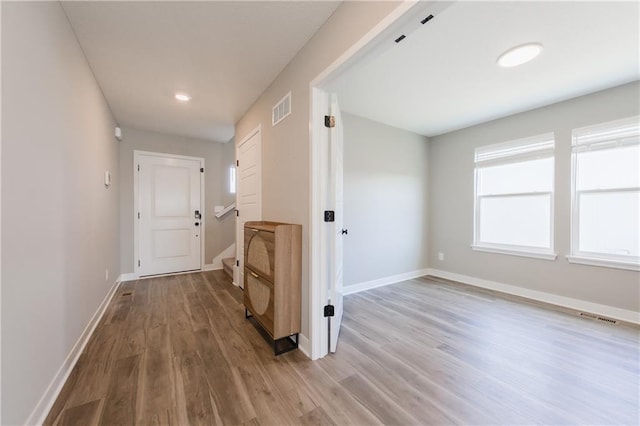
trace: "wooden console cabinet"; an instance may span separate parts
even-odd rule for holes
[[[274,341],[274,352],[279,354],[297,347],[301,324],[300,306],[301,302],[301,225],[261,221],[245,222],[244,233],[244,294],[245,316],[252,316]],[[283,339],[295,346],[288,345],[286,350],[279,349]]]

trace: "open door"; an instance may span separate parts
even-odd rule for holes
[[[330,167],[329,204],[334,211],[334,222],[328,223],[329,231],[328,245],[330,250],[329,257],[329,286],[328,290],[329,302],[334,308],[334,316],[330,317],[329,330],[329,349],[331,353],[336,351],[343,312],[343,238],[347,235],[347,231],[344,227],[343,202],[343,126],[340,113],[337,96],[333,93],[330,97],[330,115],[333,119],[333,127],[329,127],[329,161]]]
[[[261,143],[261,128],[257,127],[237,145],[237,176],[236,207],[237,211],[236,226],[236,266],[234,270],[234,283],[244,289],[244,222],[261,220],[262,215],[261,208],[261,187],[262,183],[261,166]]]

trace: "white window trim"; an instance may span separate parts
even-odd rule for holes
[[[548,260],[554,260],[558,257],[555,251],[554,231],[555,205],[555,137],[554,132],[497,144],[477,148],[474,160],[474,222],[472,250],[493,253]],[[483,198],[503,198],[515,196],[531,196],[534,195],[548,195],[550,200],[550,221],[549,234],[550,247],[546,248],[490,243],[480,241],[480,217],[479,200]],[[552,178],[552,190],[517,193],[478,195],[478,172],[480,168],[504,164],[510,164],[544,158],[552,158],[554,162],[554,170]],[[524,143],[541,144],[548,140],[552,141],[552,146],[532,152],[528,151],[511,155],[478,160],[478,152],[488,151],[490,147],[499,148],[507,148],[516,147]]]
[[[540,259],[547,260],[556,260],[558,255],[551,250],[542,249],[537,250],[527,247],[500,245],[478,244],[470,247],[475,251],[492,253]],[[512,248],[505,248],[507,247],[514,247]]]
[[[587,193],[606,193],[635,192],[640,191],[640,187],[616,188],[581,190],[577,190],[577,155],[582,152],[619,148],[636,144],[622,138],[612,141],[604,141],[596,140],[591,143],[578,144],[575,138],[591,131],[595,132],[602,129],[608,129],[621,124],[638,121],[640,117],[628,118],[572,130],[571,177],[571,199],[570,254],[565,257],[570,263],[629,270],[640,271],[640,260],[635,257],[602,253],[585,252],[579,250],[579,200],[581,195]]]
[[[569,263],[611,268],[635,271],[640,271],[640,264],[629,261],[625,261],[615,260],[608,258],[591,257],[580,254],[581,255],[570,255],[566,256]],[[593,254],[593,256],[597,256],[597,254]]]

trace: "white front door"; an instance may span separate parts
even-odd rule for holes
[[[343,312],[343,238],[347,235],[344,226],[343,206],[344,202],[343,193],[343,128],[337,96],[332,93],[330,101],[330,114],[334,119],[334,127],[329,129],[330,169],[329,202],[334,214],[334,222],[329,223],[329,246],[331,251],[329,255],[330,270],[328,295],[330,304],[334,306],[334,315],[331,319],[329,330],[329,349],[332,353],[336,351]]]
[[[238,182],[236,206],[237,206],[238,215],[236,223],[237,227],[236,236],[236,258],[238,261],[237,266],[234,272],[234,282],[244,289],[244,222],[261,220],[261,131],[258,127],[239,143],[237,150],[237,182]]]
[[[137,182],[138,258],[136,264],[137,275],[142,276],[171,273],[201,269],[201,256],[204,220],[203,207],[201,203],[201,169],[204,165],[204,159],[137,152],[134,155],[136,164]]]

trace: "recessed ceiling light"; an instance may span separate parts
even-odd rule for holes
[[[543,48],[542,44],[536,43],[529,43],[515,47],[508,50],[499,56],[497,63],[502,67],[514,67],[523,64],[532,60],[540,54]]]
[[[178,101],[186,102],[192,99],[191,98],[189,95],[182,93],[178,93],[176,94],[175,95],[175,99],[180,100]]]

